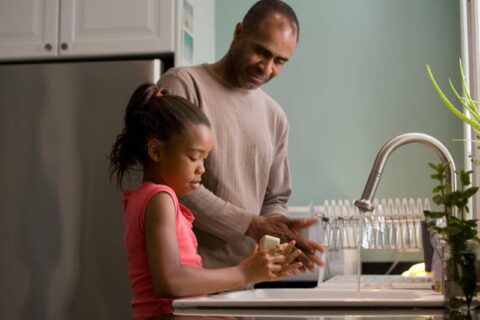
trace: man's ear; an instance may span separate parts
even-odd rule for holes
[[[234,32],[234,40],[238,39],[239,36],[243,33],[244,29],[242,22],[238,22],[236,26]]]
[[[155,162],[159,162],[163,155],[163,143],[159,140],[155,138],[151,139],[149,139],[147,143],[147,151],[149,156],[151,160]]]

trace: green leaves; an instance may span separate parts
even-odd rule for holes
[[[470,185],[470,175],[474,172],[472,171],[467,171],[469,172],[461,171],[459,174],[460,181],[462,185]]]
[[[424,213],[427,218],[436,220],[439,219],[444,219],[446,223],[442,226],[434,226],[429,229],[442,234],[453,247],[464,248],[468,240],[480,241],[477,234],[477,220],[473,219],[469,220],[465,219],[465,213],[469,211],[468,206],[469,199],[478,191],[478,187],[470,186],[472,171],[459,171],[455,172],[460,184],[458,190],[452,191],[450,185],[447,181],[447,171],[449,167],[448,163],[435,164],[429,163],[434,172],[431,176],[432,179],[438,181],[439,184],[432,189],[433,194],[432,198],[433,202],[439,206],[441,210],[436,211],[430,210],[425,210]],[[459,215],[456,216],[453,214],[455,207],[458,211]]]
[[[462,232],[462,229],[458,226],[454,226],[450,225],[445,228],[446,232],[449,236],[450,239],[458,235]]]
[[[442,185],[441,185],[434,187],[435,188],[431,191],[434,193],[437,193],[445,190],[446,186]]]
[[[472,99],[468,90],[465,80],[465,78],[461,62],[459,59],[459,65],[461,77],[462,85],[463,92],[465,93],[465,97],[460,96],[449,78],[449,84],[451,89],[457,100],[461,105],[464,108],[469,111],[469,116],[464,114],[462,108],[458,108],[448,99],[439,86],[434,77],[429,65],[426,65],[427,72],[434,87],[436,91],[440,98],[450,111],[456,116],[463,121],[471,126],[478,136],[480,133],[480,113],[478,110],[477,105],[478,103]]]
[[[424,210],[424,214],[427,218],[434,219],[439,219],[445,217],[445,213],[443,212],[438,211],[434,211]]]

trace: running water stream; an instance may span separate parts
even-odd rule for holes
[[[358,236],[357,253],[357,282],[356,286],[357,298],[360,298],[360,280],[362,271],[361,254],[363,235],[364,222],[365,212],[359,210],[360,214],[357,224],[358,224],[358,231],[357,238]]]

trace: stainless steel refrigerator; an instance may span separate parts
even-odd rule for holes
[[[155,81],[162,68],[158,60],[115,61],[15,64],[0,65],[0,311],[2,319],[129,319],[131,314],[126,255],[123,244],[123,215],[120,192],[114,182],[109,181],[107,156],[115,137],[121,130],[123,113],[129,98],[135,88],[142,83]]]

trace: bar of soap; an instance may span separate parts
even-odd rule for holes
[[[259,245],[260,245],[260,249],[264,249],[268,248],[272,246],[278,245],[280,244],[280,240],[279,238],[268,235],[264,235],[260,240]]]

